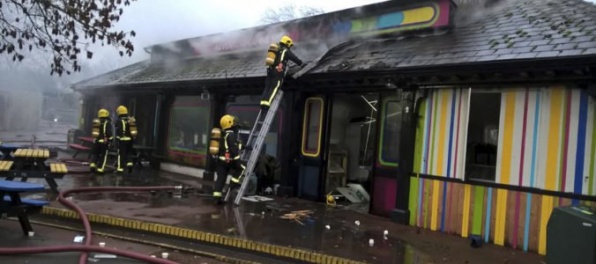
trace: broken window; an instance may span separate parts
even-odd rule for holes
[[[401,123],[402,117],[401,113],[402,104],[394,99],[385,101],[383,106],[382,123],[380,150],[380,164],[387,166],[397,166],[399,157],[399,143],[401,128]]]
[[[466,179],[490,181],[494,183],[496,170],[499,122],[501,103],[501,92],[472,91],[470,99],[469,122],[468,126],[466,168]]]

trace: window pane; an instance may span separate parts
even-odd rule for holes
[[[399,143],[400,137],[402,116],[401,113],[401,103],[394,101],[387,101],[385,104],[385,110],[383,118],[384,118],[382,131],[381,158],[383,165],[397,166],[399,158]]]
[[[207,139],[210,128],[209,116],[210,112],[209,101],[202,100],[197,96],[185,96],[183,97],[177,97],[171,109],[170,116],[168,147],[168,155],[170,159],[180,162],[192,165],[205,166],[205,158],[207,146]]]
[[[320,125],[320,121],[322,108],[322,102],[318,100],[308,100],[307,103],[307,118],[306,143],[304,147],[304,151],[308,153],[317,153],[319,148],[318,143],[319,135],[321,131]]]
[[[240,136],[243,142],[247,143],[250,132],[253,127],[260,110],[260,106],[250,105],[241,105],[235,104],[229,106],[226,113],[230,114],[239,118],[241,127],[240,130]],[[278,132],[280,129],[279,124],[281,116],[283,116],[283,110],[279,107],[275,118],[271,124],[263,145],[262,150],[268,155],[278,158],[278,143],[281,139]]]
[[[498,140],[501,97],[500,93],[490,92],[472,92],[470,99],[470,103],[466,157],[466,178],[471,179],[489,181],[495,181],[497,153]]]

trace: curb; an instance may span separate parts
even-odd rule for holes
[[[194,240],[230,247],[253,251],[270,255],[298,260],[307,262],[325,264],[363,264],[364,262],[357,261],[301,249],[275,245],[212,233],[161,224],[147,222],[131,219],[121,218],[105,215],[86,213],[90,223],[103,224],[123,228],[150,232],[158,234]],[[62,218],[79,219],[79,216],[73,211],[54,207],[44,206],[41,213],[45,215],[57,216]]]

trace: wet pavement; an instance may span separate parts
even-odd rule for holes
[[[68,154],[60,153],[59,158],[67,163],[70,172],[74,172],[57,181],[60,190],[86,186],[158,186],[177,185],[192,186],[194,190],[180,197],[174,194],[165,192],[147,193],[96,193],[75,195],[73,200],[87,212],[165,224],[207,232],[239,237],[266,243],[305,249],[336,256],[372,263],[544,263],[544,257],[539,255],[492,245],[485,245],[481,248],[472,248],[468,240],[457,236],[424,230],[420,231],[413,227],[398,225],[388,219],[337,208],[329,208],[324,204],[310,202],[294,198],[287,199],[277,198],[271,202],[252,202],[244,201],[240,207],[224,206],[216,206],[208,199],[200,196],[211,192],[212,182],[204,182],[196,178],[164,172],[154,171],[147,167],[130,175],[94,175],[88,172],[86,164],[70,159]],[[312,216],[300,222],[279,218],[284,214],[294,210],[312,210]],[[52,206],[60,208],[64,207],[55,200],[56,195],[51,193],[30,194],[30,198],[44,198],[52,201]],[[44,179],[30,179],[29,181],[45,184]],[[386,229],[389,236],[382,235]],[[375,242],[369,245],[371,239]]]
[[[63,245],[81,245],[73,242],[75,236],[83,234],[78,232],[32,224],[36,232],[33,237],[23,236],[21,232],[14,232],[20,228],[18,221],[2,220],[0,224],[0,247],[39,247]],[[192,264],[219,264],[226,263],[220,261],[191,254],[168,250],[155,246],[136,243],[95,235],[94,240],[98,243],[103,242],[107,248],[112,248],[129,251],[149,256],[153,255],[157,257],[161,256],[161,252],[169,252],[168,259],[179,263]],[[23,263],[32,264],[51,264],[78,263],[80,252],[64,252],[62,253],[42,254],[4,255],[0,255],[0,263],[4,263],[19,264]],[[96,258],[96,253],[90,253],[88,263],[115,264],[144,263],[144,262],[123,257],[111,258]]]

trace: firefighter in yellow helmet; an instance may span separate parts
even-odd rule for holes
[[[287,67],[288,59],[300,66],[304,66],[302,60],[297,57],[290,49],[293,45],[293,40],[288,36],[284,36],[280,39],[279,48],[276,53],[275,59],[272,65],[267,67],[267,74],[265,88],[264,92],[263,92],[260,104],[263,110],[268,110],[278,90],[282,85]]]
[[[216,166],[217,178],[214,188],[213,197],[216,203],[221,204],[222,191],[228,175],[231,171],[232,175],[231,184],[240,184],[240,177],[245,168],[240,159],[240,150],[244,149],[238,135],[239,122],[237,118],[231,115],[224,115],[220,120],[220,124],[222,131],[219,147],[219,153],[217,156]]]
[[[104,173],[105,166],[107,162],[109,145],[113,139],[112,130],[112,125],[111,120],[109,116],[109,111],[105,109],[100,109],[98,112],[98,118],[93,120],[92,136],[94,137],[94,142],[93,151],[94,157],[90,165],[90,169],[94,170],[98,173]]]
[[[131,129],[131,119],[134,120],[134,118],[128,116],[128,110],[125,106],[121,105],[116,109],[118,119],[115,125],[117,144],[118,149],[117,156],[117,165],[116,172],[119,173],[124,171],[125,166],[130,174],[131,171],[132,173],[133,163],[129,156],[131,153],[133,144],[133,140],[136,135],[136,129]]]

